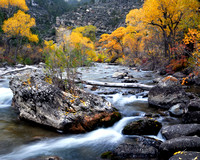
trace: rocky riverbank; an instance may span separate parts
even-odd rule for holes
[[[83,84],[84,90],[76,88],[79,93],[79,97],[59,89],[54,85],[46,74],[41,74],[43,69],[35,69],[39,67],[24,66],[19,66],[13,70],[2,70],[2,74],[12,77],[10,85],[14,93],[13,104],[18,111],[20,119],[37,119],[34,122],[38,128],[43,129],[43,126],[51,126],[55,130],[70,133],[81,133],[95,130],[85,134],[70,136],[63,134],[59,134],[64,138],[50,138],[46,135],[47,129],[44,135],[36,132],[25,138],[27,142],[21,142],[22,139],[19,140],[21,145],[28,142],[28,144],[19,148],[17,146],[13,153],[5,155],[0,155],[0,159],[9,159],[24,157],[20,159],[29,159],[33,157],[43,160],[48,157],[59,157],[59,159],[72,159],[74,156],[71,152],[79,153],[75,159],[87,159],[92,160],[100,156],[105,150],[111,150],[102,155],[102,158],[111,159],[146,159],[157,160],[168,159],[172,160],[181,158],[184,159],[192,159],[199,158],[199,132],[199,103],[200,101],[198,96],[190,92],[186,92],[180,84],[178,79],[171,76],[160,79],[158,84],[151,88],[149,92],[143,89],[117,88]],[[123,82],[140,83],[147,85],[152,85],[153,79],[160,77],[152,72],[147,72],[139,71],[133,68],[128,68],[121,66],[112,66],[105,64],[96,64],[90,68],[80,68],[79,70],[81,76],[84,81],[90,80],[117,83]],[[122,119],[110,128],[100,128],[109,126],[119,119],[119,114],[114,116],[110,116],[117,113],[113,106],[117,108],[122,115]],[[7,131],[14,126],[6,123],[7,128],[2,130],[2,133],[6,132],[9,137],[13,137]],[[14,131],[18,133],[21,127],[16,127],[25,121],[18,121]],[[22,129],[22,134],[26,130],[26,134],[32,127],[33,123],[27,123],[30,129]],[[63,154],[65,150],[65,155],[53,150],[60,150]],[[2,140],[2,144],[9,143]],[[110,100],[112,106],[108,105]],[[150,105],[147,106],[148,99]],[[86,151],[91,154],[86,155]],[[50,153],[46,157],[46,152]],[[16,137],[20,136],[16,133]],[[27,152],[30,154],[22,154]],[[95,147],[95,154],[93,154]]]
[[[194,94],[185,92],[185,91],[180,84],[178,79],[171,76],[169,76],[164,78],[154,87],[149,91],[148,100],[150,107],[154,107],[167,110],[172,115],[170,116],[180,117],[180,124],[168,125],[164,125],[161,130],[162,125],[154,118],[149,119],[145,117],[138,121],[134,121],[124,127],[122,133],[128,135],[140,135],[141,137],[136,140],[129,140],[128,142],[121,144],[113,150],[102,154],[102,158],[109,159],[138,159],[136,158],[145,159],[160,159],[164,160],[171,159],[169,160],[180,159],[188,160],[195,159],[200,159],[200,130],[199,126],[200,120],[200,98]],[[167,140],[159,143],[154,139],[148,140],[150,139],[143,136],[145,135],[157,135],[160,128],[162,136]],[[142,137],[144,141],[140,141]]]

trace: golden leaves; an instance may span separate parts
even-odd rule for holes
[[[129,26],[127,27],[120,27],[118,28],[110,34],[103,34],[100,39],[99,42],[102,47],[102,48],[106,49],[105,51],[108,55],[109,53],[110,58],[112,58],[116,55],[120,56],[119,57],[119,58],[123,56],[124,52],[124,48],[132,48],[132,43],[128,43],[133,41],[134,36],[132,35],[136,33],[134,29],[134,27]]]
[[[17,7],[25,11],[29,10],[28,9],[27,5],[26,4],[25,0],[0,0],[0,7],[5,8],[9,8],[11,6]]]
[[[25,14],[23,11],[19,10],[15,15],[7,20],[4,21],[2,28],[5,33],[9,36],[18,36],[27,37],[30,41],[34,42],[38,42],[39,40],[37,35],[31,33],[31,32],[30,28],[34,26],[35,26],[35,19],[30,17],[30,15],[29,14]]]

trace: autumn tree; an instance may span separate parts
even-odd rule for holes
[[[125,27],[121,27],[117,29],[110,34],[105,34],[101,35],[101,39],[99,41],[102,47],[102,48],[106,49],[106,53],[110,56],[111,60],[110,61],[111,63],[115,62],[118,58],[122,57],[124,53],[124,50],[123,39],[126,33],[126,29]]]
[[[0,10],[2,13],[3,11],[5,15],[5,19],[9,18],[11,16],[15,13],[18,8],[24,11],[27,11],[28,9],[27,5],[26,4],[25,0],[1,0],[0,3]]]
[[[22,41],[26,38],[27,39],[31,42],[38,42],[38,36],[34,34],[32,34],[31,29],[33,27],[37,24],[35,24],[35,19],[33,18],[31,18],[31,16],[23,12],[28,10],[28,8],[25,0],[1,0],[0,3],[0,9],[1,13],[3,13],[4,20],[2,25],[1,26],[4,36],[5,43],[6,45],[6,49],[4,53],[4,56],[8,55],[10,51],[11,45],[11,41],[15,42],[15,47],[16,47],[15,51],[15,55],[14,59],[16,63],[17,53],[19,49],[22,45]],[[17,10],[20,9],[22,10]]]
[[[13,17],[9,18],[9,19],[4,21],[2,28],[5,34],[6,34],[8,44],[11,39],[15,39],[19,40],[18,44],[16,48],[15,55],[15,62],[17,57],[17,52],[19,48],[22,44],[22,41],[24,37],[28,38],[29,41],[34,42],[38,42],[38,36],[34,34],[32,34],[31,29],[31,27],[35,26],[35,19],[30,17],[30,15],[28,14],[26,14],[22,11],[20,10],[16,13],[15,13]]]
[[[87,25],[89,26],[84,26],[75,28],[73,31],[73,32],[80,33],[84,36],[82,37],[87,37],[88,38],[92,41],[94,42],[96,39],[96,27],[92,25]]]
[[[197,22],[199,18],[198,19],[199,16],[197,11],[199,7],[199,2],[196,0],[146,0],[144,3],[143,7],[140,9],[135,9],[129,12],[129,13],[126,18],[126,21],[127,25],[136,26],[134,27],[139,26],[140,28],[143,24],[143,26],[147,27],[151,26],[157,28],[162,34],[164,45],[164,49],[165,57],[167,57],[171,58],[170,49],[174,47],[177,36],[177,32],[189,26],[194,25],[195,25],[194,22]]]
[[[184,43],[186,44],[191,55],[190,57],[191,59],[190,61],[191,65],[195,67],[198,72],[199,72],[200,68],[200,29],[199,31],[200,27],[200,25],[198,29],[188,29],[188,33],[185,36],[183,40]]]
[[[95,48],[93,40],[95,39],[95,35],[96,27],[92,26],[86,26],[82,27],[78,27],[73,30],[69,37],[66,37],[66,38],[65,42],[69,43],[72,48],[77,50],[77,52],[80,52],[82,56],[82,59],[84,56],[89,58],[88,59],[88,60],[95,61],[96,57]]]

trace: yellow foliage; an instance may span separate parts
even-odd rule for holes
[[[90,61],[97,61],[98,59],[98,58],[95,51],[93,50],[86,50],[86,53],[88,57],[89,62]]]
[[[45,46],[45,50],[47,50],[54,51],[56,48],[56,44],[54,44],[53,40],[47,41],[45,40],[44,42]]]
[[[31,32],[30,28],[34,26],[35,26],[35,19],[30,17],[30,15],[24,13],[24,12],[20,10],[12,17],[7,20],[4,21],[2,28],[5,34],[6,32],[7,36],[18,36],[27,37],[30,41],[34,42],[38,42],[39,40],[37,35],[31,33]]]
[[[24,0],[0,0],[0,7],[5,8],[9,8],[11,6],[17,7],[25,11],[29,10],[28,9],[27,4],[26,6],[26,1]]]
[[[174,155],[180,154],[184,154],[184,151],[177,151],[179,152],[175,152]]]
[[[86,26],[84,27],[78,27],[72,31],[73,32],[69,35],[71,36],[66,37],[65,35],[64,39],[65,43],[68,43],[71,47],[72,48],[76,49],[80,51],[82,51],[80,52],[88,57],[88,60],[95,61],[96,59],[95,47],[93,41],[89,38],[83,35],[83,34],[87,34],[86,30],[87,31],[91,29],[89,28],[92,26]]]
[[[183,42],[187,45],[190,44],[190,43],[194,45],[194,52],[192,54],[193,61],[194,65],[200,67],[200,30],[194,29],[188,29],[188,33],[186,34],[184,40],[183,38]]]
[[[86,37],[82,37],[84,36],[80,33],[74,32],[72,32],[69,39],[70,39],[71,45],[72,45],[77,48],[81,47],[80,46],[80,45],[87,48],[92,49],[94,49],[94,45],[92,41],[88,38]]]
[[[127,16],[126,17],[126,22],[128,26],[132,26],[137,33],[135,37],[142,37],[142,41],[146,42],[155,38],[150,35],[155,35],[155,33],[160,34],[164,43],[164,47],[165,56],[171,57],[170,56],[171,52],[170,48],[171,49],[175,47],[175,41],[177,40],[176,35],[180,36],[179,31],[181,32],[191,26],[193,27],[197,25],[200,21],[198,9],[200,7],[200,3],[196,0],[145,0],[142,8],[138,9],[131,10]]]

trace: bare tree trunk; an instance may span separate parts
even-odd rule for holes
[[[151,85],[147,85],[138,83],[117,83],[105,82],[89,81],[83,81],[83,83],[90,85],[95,85],[99,86],[112,87],[128,88],[140,88],[145,90],[149,90],[155,86]]]

